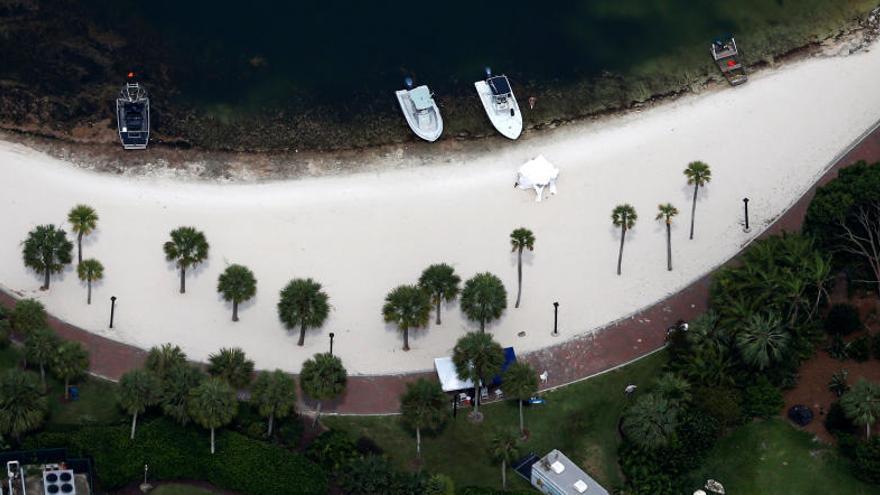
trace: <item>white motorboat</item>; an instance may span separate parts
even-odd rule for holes
[[[116,101],[118,133],[124,149],[145,149],[149,141],[150,127],[150,107],[146,89],[141,85],[133,80],[135,73],[128,73],[129,81],[122,88]]]
[[[506,75],[491,76],[491,69],[486,69],[487,79],[474,82],[476,89],[488,117],[495,128],[504,136],[510,139],[517,139],[522,131],[522,117],[519,107]]]
[[[395,93],[408,124],[415,134],[425,140],[432,142],[439,138],[443,130],[443,122],[438,108],[428,87],[424,85],[412,88],[412,82],[408,77],[406,81],[408,89],[399,90]]]

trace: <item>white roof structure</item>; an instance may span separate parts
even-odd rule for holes
[[[448,392],[466,389],[473,388],[475,384],[470,380],[460,380],[457,375],[456,369],[451,357],[442,357],[434,359],[435,366],[443,391]]]
[[[559,174],[559,170],[542,155],[539,156],[527,162],[521,166],[518,172],[516,186],[525,190],[534,188],[537,194],[536,201],[541,203],[544,188],[549,186],[550,194],[556,194],[556,180]]]

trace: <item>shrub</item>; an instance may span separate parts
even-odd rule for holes
[[[298,415],[293,415],[283,419],[275,434],[279,442],[289,447],[294,448],[298,447],[302,437],[303,427],[303,423],[301,417]]]
[[[833,358],[842,361],[848,359],[848,347],[841,336],[838,334],[834,334],[825,348],[826,352]]]
[[[372,495],[376,494],[391,495],[424,495],[431,480],[423,473],[412,473],[396,470],[386,458],[379,456],[365,456],[350,460],[346,465],[338,481],[344,492],[349,495]]]
[[[839,335],[844,336],[849,334],[862,328],[862,323],[857,308],[851,304],[842,303],[838,304],[834,304],[830,309],[824,321],[824,327],[827,332],[832,335]]]
[[[741,404],[742,400],[740,394],[736,389],[724,387],[704,387],[697,390],[694,396],[694,402],[697,409],[717,420],[721,426],[726,427],[735,426],[741,424],[743,419],[743,414]]]
[[[356,441],[355,445],[358,452],[362,455],[382,455],[385,451],[369,437],[362,436]]]
[[[851,358],[858,362],[866,362],[870,357],[870,338],[867,336],[861,336],[847,344],[847,355]]]
[[[868,441],[860,443],[856,446],[854,455],[856,476],[871,483],[880,484],[880,437],[875,436]]]
[[[306,452],[307,457],[331,473],[338,474],[350,460],[358,457],[358,452],[355,444],[345,432],[337,430],[331,430],[321,434],[310,444]]]
[[[828,432],[838,437],[842,434],[846,434],[853,435],[857,433],[857,427],[848,419],[838,401],[837,402],[832,403],[826,414],[824,422],[825,427]]]
[[[784,406],[784,401],[780,390],[772,385],[766,377],[760,376],[753,385],[748,386],[744,391],[743,396],[743,411],[746,417],[751,417],[768,418],[777,415]]]
[[[847,369],[841,369],[833,374],[829,384],[829,390],[833,392],[839,399],[845,392],[849,390],[849,386],[847,382],[848,374]]]
[[[233,431],[221,430],[217,432],[218,454],[207,455],[207,436],[201,429],[181,427],[167,418],[160,418],[140,426],[137,441],[130,441],[128,427],[122,426],[85,427],[67,433],[42,433],[28,439],[23,446],[27,449],[66,446],[73,456],[87,455],[94,457],[97,477],[104,490],[116,489],[140,478],[145,460],[149,460],[151,477],[158,480],[191,479],[204,480],[221,488],[247,494],[288,493],[295,486],[298,493],[320,495],[326,492],[327,479],[323,471],[300,455],[266,443],[253,440]],[[254,473],[272,473],[272,476],[255,476]]]

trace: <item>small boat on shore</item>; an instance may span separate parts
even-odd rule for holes
[[[406,77],[405,81],[407,88],[395,92],[397,98],[407,122],[414,133],[421,138],[430,142],[436,141],[443,132],[443,122],[438,108],[428,87],[424,85],[413,88],[412,79]]]
[[[128,73],[129,80],[122,88],[116,101],[116,106],[118,133],[124,149],[146,149],[149,140],[150,126],[150,113],[149,100],[146,89],[140,84],[134,80],[134,73]]]
[[[716,38],[710,46],[710,51],[722,74],[732,86],[734,86],[745,83],[748,78],[744,68],[739,59],[738,49],[735,40],[733,36],[728,36],[725,41],[720,38]]]
[[[474,84],[487,115],[493,125],[503,136],[514,140],[518,138],[522,131],[522,116],[508,79],[505,75],[492,76],[491,69],[486,67],[486,80],[476,81]]]

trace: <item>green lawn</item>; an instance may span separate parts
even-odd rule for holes
[[[694,490],[708,479],[716,479],[724,485],[727,493],[756,495],[788,493],[802,495],[822,495],[833,494],[864,495],[880,493],[879,488],[861,482],[853,477],[846,461],[838,456],[833,448],[813,440],[813,436],[797,429],[782,419],[774,419],[752,423],[738,429],[729,436],[721,439],[709,454],[702,467],[693,473],[690,479]]]
[[[155,489],[150,492],[153,495],[213,495],[215,492],[202,488],[188,485],[174,484],[165,484],[155,488]]]
[[[667,359],[663,351],[629,366],[545,395],[546,404],[525,408],[525,425],[531,432],[531,438],[521,446],[521,453],[532,451],[541,456],[552,448],[560,449],[609,489],[623,482],[618,468],[616,452],[618,447],[617,421],[626,401],[623,390],[628,383],[638,384],[640,392],[646,390]],[[422,451],[426,470],[451,476],[459,487],[474,485],[500,486],[500,466],[490,463],[486,452],[488,439],[496,428],[518,428],[518,413],[514,400],[482,407],[485,417],[483,424],[476,425],[469,422],[465,410],[437,436],[423,436]],[[373,439],[400,466],[411,467],[411,460],[415,458],[415,436],[401,427],[399,417],[327,417],[321,420],[329,427],[349,431],[355,438],[362,435]],[[512,488],[525,488],[529,484],[513,475]]]

